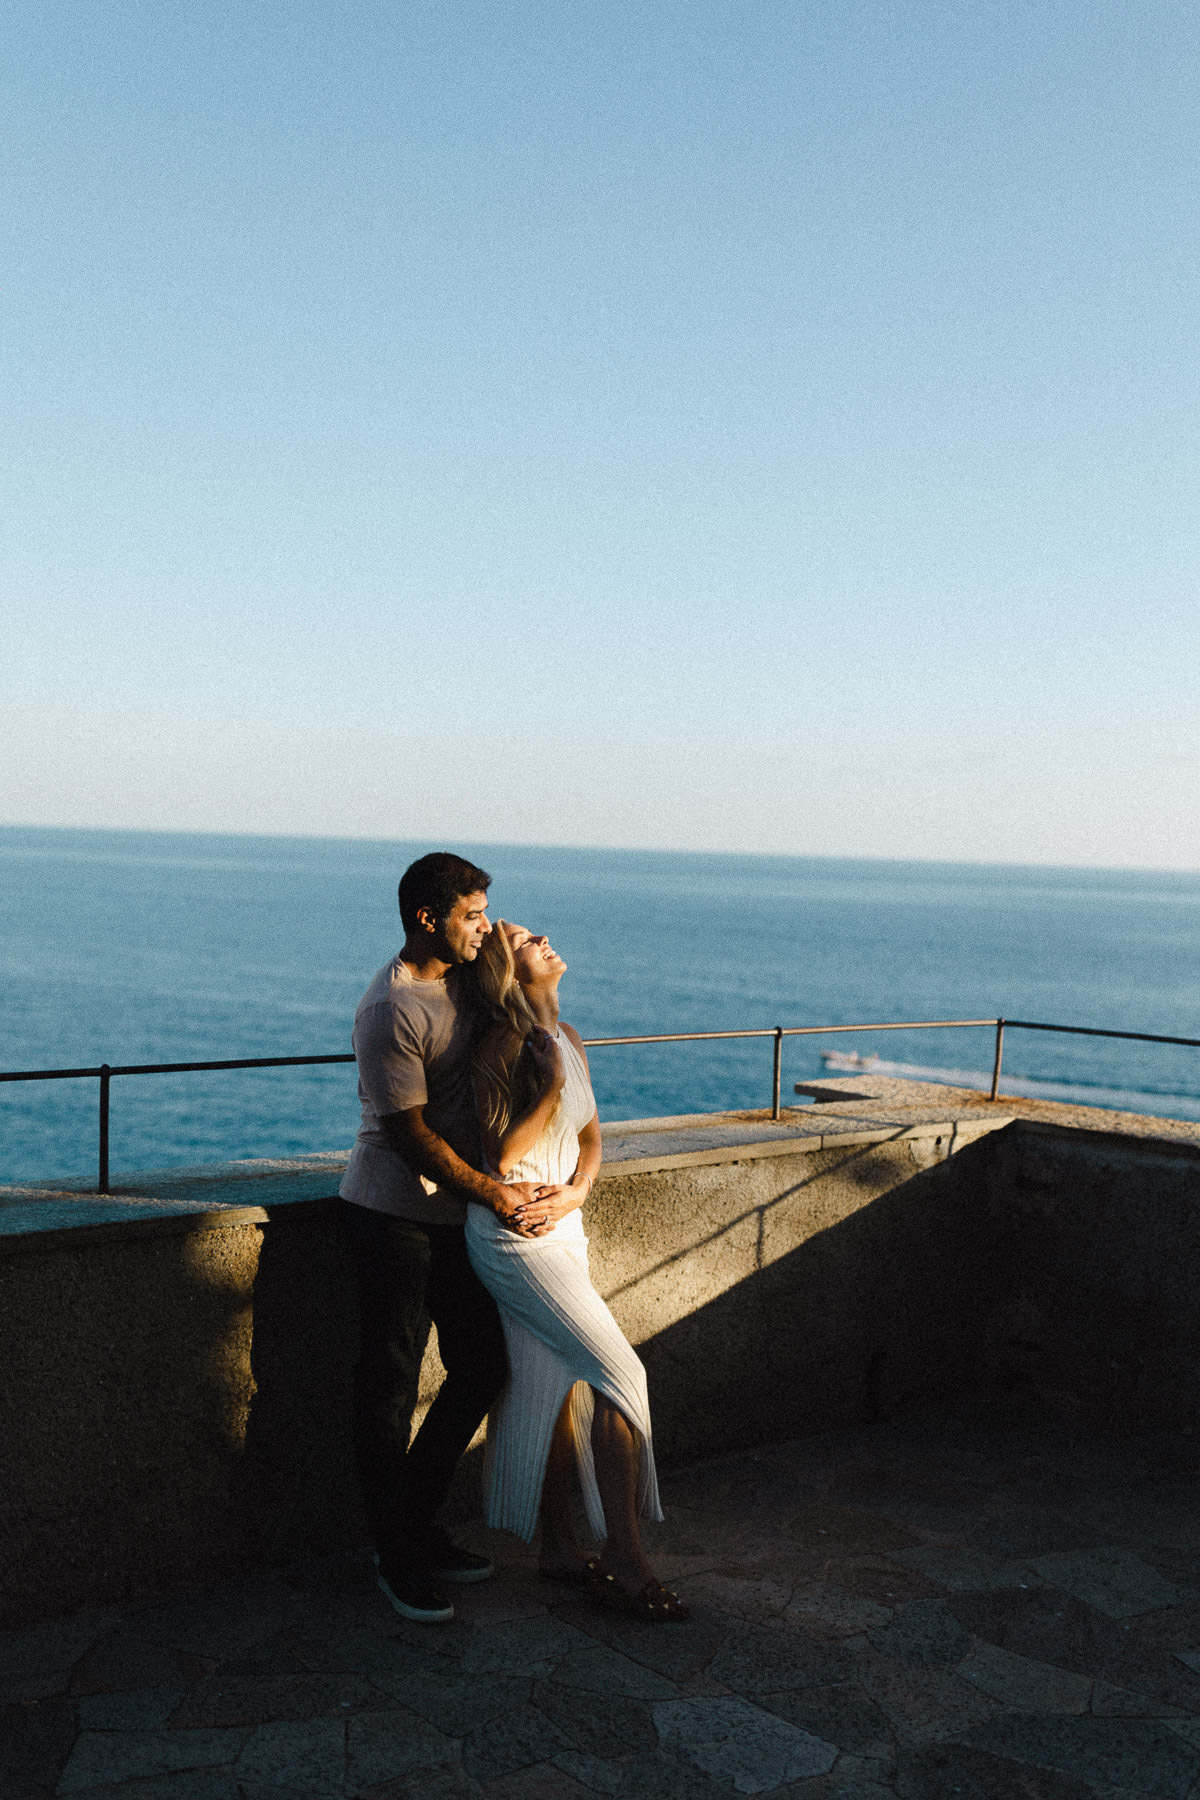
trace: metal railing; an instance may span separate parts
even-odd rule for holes
[[[600,1037],[581,1040],[589,1047],[765,1038],[774,1039],[771,1119],[778,1120],[781,1115],[782,1046],[785,1037],[928,1029],[987,1028],[995,1031],[993,1068],[989,1100],[996,1101],[999,1091],[1006,1028],[1177,1045],[1200,1048],[1200,1039],[1132,1031],[1064,1025],[1000,1018],[986,1019],[886,1022]],[[110,1081],[116,1076],[345,1064],[355,1062],[352,1052],[326,1055],[215,1060],[0,1072],[0,1082],[94,1078],[99,1080],[99,1161],[97,1193],[109,1193],[109,1141]]]

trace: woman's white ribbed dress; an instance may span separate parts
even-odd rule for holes
[[[577,1458],[589,1525],[599,1539],[606,1535],[590,1445],[594,1388],[614,1401],[640,1437],[639,1512],[661,1520],[644,1368],[590,1279],[581,1210],[574,1210],[543,1238],[524,1238],[504,1228],[486,1207],[468,1206],[466,1237],[471,1264],[499,1305],[510,1362],[509,1383],[489,1418],[484,1480],[488,1522],[530,1541],[536,1529],[547,1458],[555,1422],[569,1393]],[[561,1030],[556,1034],[566,1076],[558,1107],[534,1148],[505,1178],[507,1182],[567,1183],[575,1173],[579,1152],[578,1133],[593,1116],[595,1105],[583,1057]]]

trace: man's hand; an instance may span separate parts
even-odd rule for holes
[[[442,1183],[456,1187],[469,1199],[490,1208],[505,1228],[525,1237],[537,1236],[553,1228],[537,1198],[538,1191],[534,1183],[505,1184],[468,1166],[447,1144],[424,1123],[423,1108],[411,1108],[402,1113],[384,1116],[380,1121],[386,1140],[414,1170]]]
[[[539,1191],[534,1183],[496,1184],[499,1196],[493,1208],[499,1222],[517,1235],[534,1236],[549,1228],[543,1215],[544,1211],[537,1199]]]

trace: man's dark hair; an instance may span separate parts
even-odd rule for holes
[[[415,934],[420,928],[419,912],[428,909],[440,923],[449,913],[458,899],[479,892],[486,892],[492,879],[489,874],[458,855],[447,852],[435,852],[418,859],[406,869],[399,883],[398,896],[401,918],[406,934]]]

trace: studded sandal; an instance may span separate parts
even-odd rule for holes
[[[586,1563],[574,1568],[550,1571],[539,1567],[537,1571],[538,1578],[545,1581],[584,1588],[591,1592],[591,1578],[598,1568],[598,1557],[592,1556]]]
[[[690,1608],[679,1596],[654,1579],[649,1580],[637,1593],[631,1593],[619,1584],[615,1577],[601,1568],[598,1559],[593,1559],[587,1567],[585,1585],[589,1594],[601,1604],[614,1607],[637,1619],[650,1623],[662,1623],[685,1620],[690,1616]]]

